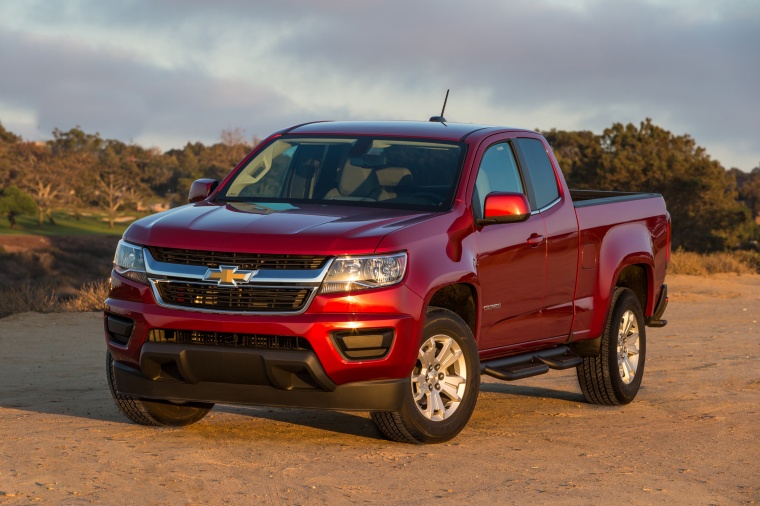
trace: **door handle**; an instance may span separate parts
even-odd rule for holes
[[[527,242],[532,248],[536,248],[542,244],[546,238],[542,235],[537,234],[533,233],[528,239]]]

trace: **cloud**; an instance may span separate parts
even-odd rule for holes
[[[727,166],[736,165],[748,170],[760,161],[760,151],[755,140],[760,109],[756,34],[760,25],[760,5],[754,0],[711,2],[705,0],[555,1],[424,1],[372,0],[349,2],[335,0],[262,2],[222,1],[211,4],[199,0],[155,2],[139,1],[114,3],[96,2],[2,4],[0,26],[0,110],[33,109],[44,131],[76,124],[107,136],[159,143],[217,139],[221,128],[242,127],[252,134],[265,135],[275,129],[313,119],[393,118],[422,119],[438,113],[446,88],[452,88],[446,116],[454,120],[532,127],[600,130],[614,122],[638,122],[648,117],[677,134],[689,133]]]
[[[325,8],[275,50],[284,58],[296,59],[313,73],[349,76],[352,83],[367,87],[379,81],[386,92],[405,94],[412,90],[422,93],[453,87],[451,111],[465,121],[501,121],[505,118],[530,118],[535,111],[552,110],[560,116],[541,127],[600,129],[616,121],[637,122],[648,116],[679,133],[688,132],[701,141],[745,149],[760,116],[760,65],[755,65],[758,47],[756,36],[760,23],[760,5],[743,2],[726,3],[724,12],[711,10],[709,16],[694,15],[697,5],[589,1],[580,9],[539,2],[474,2],[464,8],[461,2],[439,1],[432,9],[430,3],[410,2],[388,8],[387,3],[365,2],[351,10]],[[468,107],[457,109],[458,96],[463,94],[476,95],[493,110],[486,119],[467,117]],[[760,150],[756,148],[746,156],[760,160]],[[738,15],[730,14],[739,4]]]
[[[165,136],[177,139],[216,139],[223,128],[243,127],[252,132],[271,127],[274,121],[284,121],[283,127],[294,120],[296,108],[287,98],[265,86],[234,79],[218,79],[188,70],[170,70],[143,63],[135,55],[108,47],[94,49],[74,42],[46,39],[0,30],[0,47],[15,47],[14,51],[3,51],[0,56],[2,100],[13,103],[15,107],[35,110],[40,130],[49,132],[56,128],[67,129],[79,123],[86,131],[98,131],[105,137],[129,140],[153,134],[157,143]]]
[[[760,88],[760,66],[746,64],[756,59],[757,45],[750,43],[756,38],[757,18],[752,22],[742,19],[693,22],[681,21],[681,11],[639,2],[618,3],[596,2],[581,12],[536,3],[475,2],[480,8],[463,9],[460,2],[437,2],[438,9],[429,9],[429,4],[412,2],[402,11],[371,2],[360,12],[327,11],[311,26],[276,49],[283,57],[296,58],[315,70],[353,76],[359,81],[381,80],[402,82],[404,86],[428,87],[431,79],[465,88],[476,87],[490,92],[489,102],[498,106],[511,102],[525,109],[555,102],[564,102],[568,108],[598,109],[610,104],[641,104],[642,113],[663,110],[689,118],[696,109],[711,111],[710,116],[726,110],[739,122],[738,128],[746,127],[756,114],[740,111],[748,105],[757,113],[760,101],[747,104],[747,93]],[[739,97],[725,91],[740,91]]]

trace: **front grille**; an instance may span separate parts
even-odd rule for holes
[[[167,248],[149,247],[151,254],[157,261],[165,263],[206,266],[211,268],[215,268],[221,265],[233,265],[242,270],[256,270],[261,269],[270,270],[311,270],[321,268],[327,260],[327,256],[281,254],[277,255],[192,250]]]
[[[311,346],[305,338],[298,336],[284,336],[249,334],[180,330],[162,329],[153,329],[148,335],[149,342],[188,344],[227,347],[261,349],[311,351]]]
[[[196,309],[247,312],[297,312],[304,308],[313,288],[297,287],[288,288],[252,286],[225,287],[214,284],[207,284],[171,281],[172,282],[155,282],[157,287],[160,297],[165,304]]]

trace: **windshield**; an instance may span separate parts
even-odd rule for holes
[[[238,171],[217,196],[217,200],[264,203],[268,202],[337,204],[429,210],[444,210],[450,208],[459,178],[464,151],[463,144],[382,138],[310,137],[283,137],[272,142]]]

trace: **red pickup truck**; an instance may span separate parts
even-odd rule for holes
[[[200,420],[216,402],[369,411],[381,431],[394,441],[432,443],[449,440],[462,430],[475,408],[482,373],[508,381],[575,366],[584,396],[591,403],[614,405],[630,403],[638,391],[644,371],[646,346],[645,327],[661,327],[668,298],[664,280],[670,252],[670,220],[662,196],[653,194],[569,190],[550,147],[539,133],[518,129],[432,121],[428,122],[316,122],[278,131],[258,146],[221,182],[200,179],[190,187],[190,204],[138,220],[128,228],[117,248],[105,314],[107,380],[117,405],[130,420],[147,425],[186,425]]]

